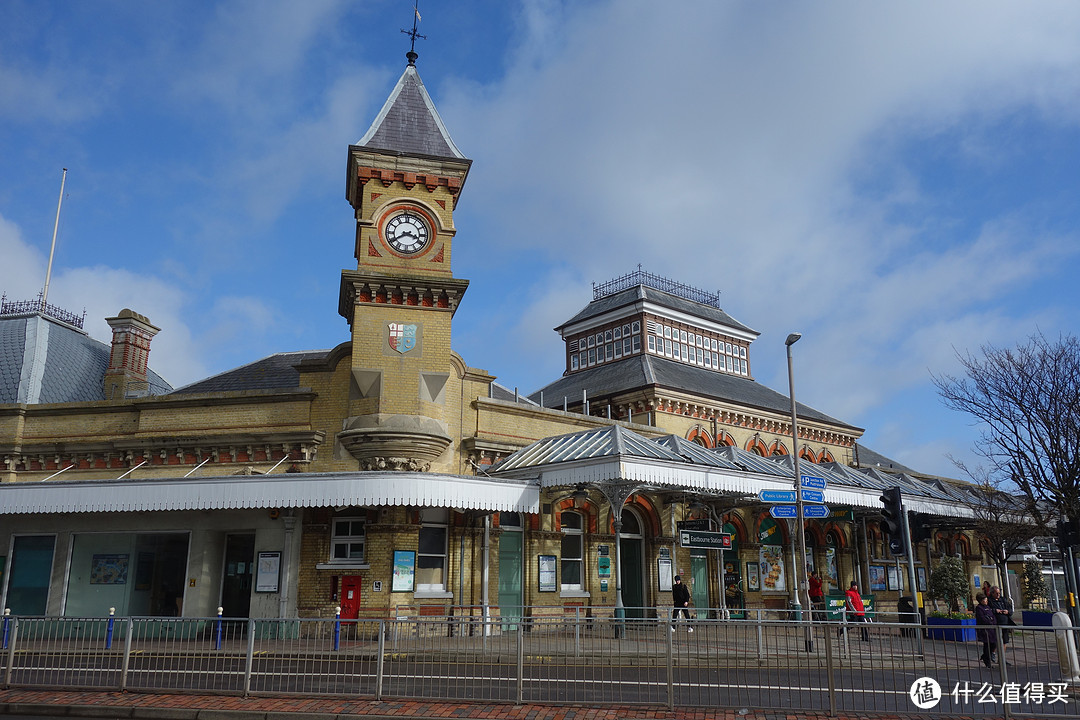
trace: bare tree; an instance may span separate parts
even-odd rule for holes
[[[974,482],[968,490],[971,496],[970,505],[975,518],[967,524],[985,543],[987,554],[997,568],[1003,591],[1007,597],[1011,594],[1008,587],[1006,563],[1010,556],[1028,549],[1033,538],[1050,534],[1043,523],[1041,517],[1029,498],[1004,491],[1002,481],[995,479],[989,470],[983,467],[969,468],[962,462],[953,458],[954,463]]]
[[[1043,526],[1047,524],[1046,510],[1073,520],[1080,518],[1080,344],[1072,335],[1063,335],[1053,343],[1040,332],[1015,349],[1002,349],[984,344],[979,357],[971,354],[958,356],[965,370],[965,377],[934,376],[933,380],[946,406],[968,413],[983,427],[975,450],[990,462],[990,472],[1000,480],[1014,483],[1028,500],[1028,508]]]

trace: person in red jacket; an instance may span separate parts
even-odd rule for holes
[[[861,640],[869,642],[869,632],[865,625],[867,621],[864,605],[860,595],[857,582],[852,581],[849,588],[846,592],[845,604],[847,621],[862,623],[860,628],[861,632]],[[837,635],[846,631],[846,628],[841,628]]]
[[[809,576],[809,588],[808,592],[814,614],[814,616],[820,616],[824,608],[824,602],[823,585],[821,575],[816,571]]]

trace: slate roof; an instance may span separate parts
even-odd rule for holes
[[[857,459],[859,467],[866,468],[879,467],[889,472],[905,473],[910,474],[918,472],[861,444],[857,443],[854,454]]]
[[[587,370],[568,374],[530,395],[530,399],[539,402],[542,393],[544,406],[551,408],[562,408],[564,395],[572,403],[580,403],[583,389],[589,398],[602,398],[646,387],[660,387],[784,414],[790,414],[790,402],[788,397],[748,378],[704,369],[645,353],[615,362],[606,363]],[[856,430],[863,430],[797,402],[797,412],[801,417]]]
[[[33,404],[79,402],[104,400],[104,375],[109,363],[110,346],[92,338],[83,331],[39,313],[0,318],[0,404]],[[171,392],[172,387],[154,371],[148,369],[147,376],[152,396]]]
[[[355,144],[369,149],[405,154],[466,159],[453,142],[418,74],[414,65],[409,64],[367,133]]]
[[[592,301],[574,316],[554,329],[561,332],[564,328],[588,319],[605,314],[642,301],[647,301],[667,308],[698,317],[757,336],[757,332],[733,318],[723,310],[682,298],[672,294],[642,284]]]
[[[278,353],[176,389],[172,395],[235,391],[266,390],[298,388],[300,375],[295,366],[306,360],[317,360],[325,358],[331,351],[326,350]]]

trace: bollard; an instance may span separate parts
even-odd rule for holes
[[[109,616],[107,624],[107,628],[105,644],[106,649],[111,649],[114,631],[115,607],[110,607],[109,612]]]
[[[10,618],[10,609],[6,607],[3,614],[2,629],[2,649],[7,649],[9,642]]]
[[[215,638],[215,649],[220,651],[222,643],[222,623],[223,607],[217,607],[217,616]]]
[[[335,618],[333,640],[333,650],[338,652],[340,643],[340,627],[341,607],[339,606],[335,608]]]
[[[1080,661],[1077,656],[1076,647],[1070,632],[1072,626],[1069,616],[1063,612],[1058,612],[1053,615],[1052,624],[1055,629],[1056,640],[1062,677],[1069,683],[1080,683]]]

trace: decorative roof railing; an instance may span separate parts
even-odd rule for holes
[[[37,300],[23,301],[7,301],[6,294],[0,296],[0,317],[6,317],[38,313],[48,316],[77,328],[83,329],[86,313],[85,309],[81,316],[54,305],[44,302],[42,293],[39,293]]]
[[[644,285],[694,302],[721,309],[720,292],[712,293],[641,270],[639,265],[638,270],[606,282],[599,284],[593,282],[593,299],[597,300],[640,285]]]

